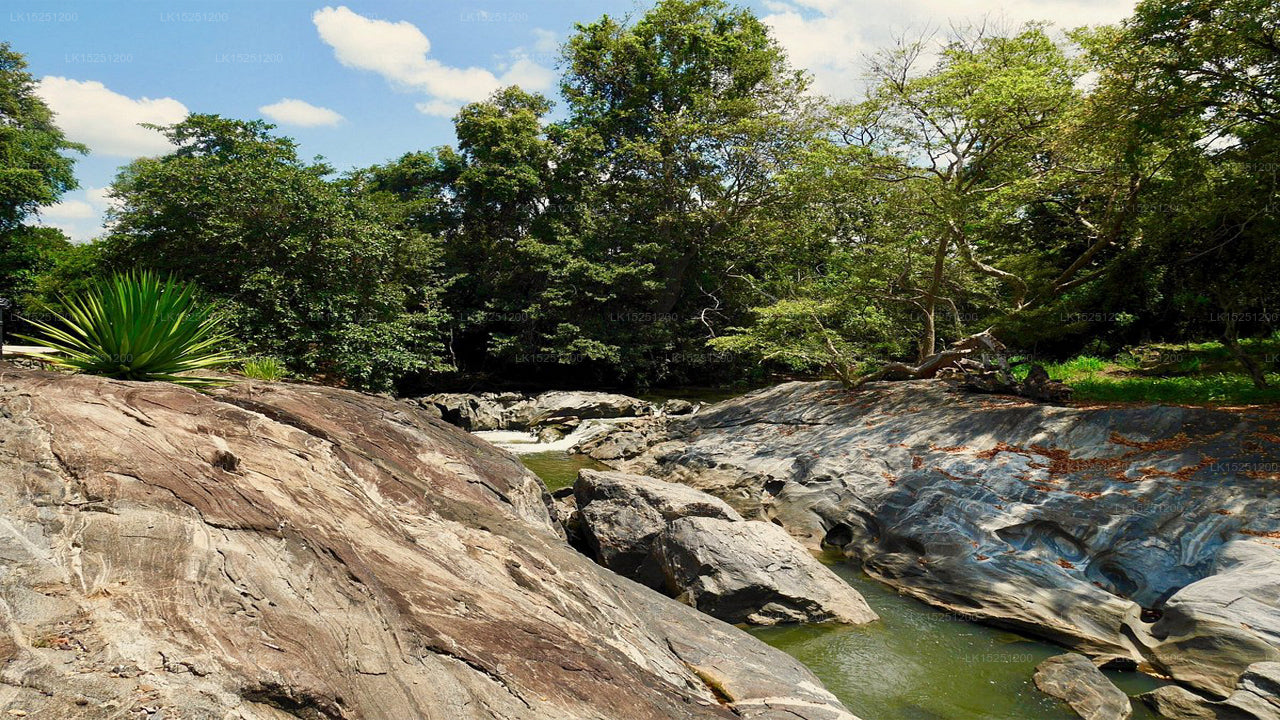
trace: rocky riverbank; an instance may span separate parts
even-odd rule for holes
[[[3,709],[15,717],[90,718],[402,719],[409,718],[853,718],[801,664],[732,627],[605,570],[567,545],[550,517],[546,490],[516,459],[406,403],[310,385],[245,382],[207,395],[164,383],[141,384],[3,367],[0,373],[0,532]]]
[[[620,468],[674,480],[710,492],[747,517],[776,521],[812,547],[838,548],[876,577],[936,606],[979,620],[1037,634],[1100,659],[1121,658],[1174,678],[1212,700],[1252,692],[1280,656],[1280,424],[1274,413],[1149,406],[1086,409],[1044,406],[1016,399],[966,394],[935,382],[878,383],[852,393],[833,383],[788,383],[713,406],[690,418],[638,420],[590,441],[581,449]],[[1168,690],[1164,707],[1192,704]]]

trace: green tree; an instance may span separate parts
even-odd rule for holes
[[[54,203],[67,191],[77,187],[73,172],[74,159],[66,153],[83,153],[87,149],[82,145],[69,141],[55,124],[53,114],[36,93],[34,78],[27,72],[25,58],[7,43],[0,43],[0,233],[7,233],[15,229],[40,206]]]
[[[441,320],[429,241],[394,230],[380,206],[346,190],[347,184],[327,181],[328,165],[300,161],[293,141],[272,134],[270,124],[197,114],[163,130],[177,148],[166,157],[138,159],[121,172],[111,189],[117,204],[105,250],[108,262],[117,267],[142,266],[188,280],[227,305],[234,332],[256,352],[284,358],[292,370],[368,388],[385,390],[410,373],[443,367],[437,327]]]

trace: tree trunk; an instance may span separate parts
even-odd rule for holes
[[[936,353],[936,311],[938,295],[944,275],[946,254],[950,239],[944,235],[938,242],[935,252],[933,274],[927,291],[925,295],[923,312],[924,318],[924,331],[919,344],[918,362],[923,363]]]
[[[1264,389],[1268,387],[1264,371],[1254,358],[1250,357],[1239,344],[1237,327],[1234,315],[1231,311],[1226,311],[1226,322],[1223,334],[1223,343],[1232,355],[1250,377],[1255,387],[1259,389]]]

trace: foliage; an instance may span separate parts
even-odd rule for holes
[[[427,238],[394,230],[378,205],[327,179],[328,166],[299,161],[293,141],[271,134],[271,125],[196,114],[164,130],[178,148],[166,157],[139,159],[123,170],[111,190],[119,206],[104,250],[107,262],[117,268],[146,267],[192,282],[222,302],[234,332],[255,351],[280,357],[299,372],[371,389],[388,389],[405,374],[444,368],[443,351],[436,330],[441,314],[434,301],[433,246]]]
[[[156,273],[143,272],[116,275],[97,284],[81,296],[63,299],[64,313],[56,316],[56,324],[34,322],[44,336],[23,338],[54,348],[58,354],[53,357],[55,364],[68,369],[125,380],[163,380],[191,386],[206,386],[219,383],[217,379],[187,375],[191,371],[222,366],[231,362],[234,356],[222,349],[232,340],[223,330],[225,318],[210,305],[196,301],[195,287],[169,279],[162,282]]]
[[[77,187],[72,170],[74,161],[66,152],[85,152],[84,146],[69,141],[53,122],[53,114],[36,93],[35,81],[27,71],[25,59],[7,43],[0,43],[0,128],[0,239],[12,232],[40,206],[54,203],[63,193]]]

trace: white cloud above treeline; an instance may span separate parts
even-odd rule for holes
[[[497,89],[509,85],[519,85],[526,90],[537,91],[550,88],[555,79],[554,71],[529,54],[518,49],[494,71],[479,67],[454,67],[429,56],[432,43],[418,27],[407,21],[395,22],[365,17],[344,6],[322,8],[313,14],[312,19],[322,41],[332,47],[337,60],[346,67],[377,73],[399,90],[426,94],[428,99],[416,104],[417,110],[429,115],[450,116],[463,104],[484,99]],[[547,31],[535,31],[538,47],[547,44]]]
[[[80,81],[60,76],[46,76],[39,81],[36,91],[55,114],[55,122],[71,140],[87,145],[93,154],[129,158],[168,153],[173,147],[159,131],[141,127],[140,123],[167,125],[179,122],[189,114],[186,105],[172,98],[132,98],[113,91],[98,81]]]
[[[335,111],[324,107],[317,106],[299,99],[283,98],[278,102],[257,108],[263,115],[279,124],[300,127],[335,127],[344,121],[344,117]]]
[[[813,73],[816,92],[842,98],[858,96],[864,87],[865,57],[891,44],[900,36],[914,37],[931,30],[947,30],[951,24],[962,25],[986,21],[1017,25],[1031,21],[1048,21],[1061,28],[1117,22],[1132,14],[1135,0],[973,0],[962,3],[946,0],[767,0],[762,17],[797,66]]]

